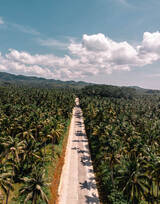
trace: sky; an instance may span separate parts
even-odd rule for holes
[[[123,86],[139,86],[145,88],[160,89],[160,1],[158,0],[62,0],[4,0],[0,0],[0,71],[16,74],[22,74],[28,76],[33,76],[65,80],[85,81],[90,82]]]

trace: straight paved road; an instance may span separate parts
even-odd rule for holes
[[[82,112],[79,106],[79,100],[80,99],[76,98],[76,106],[73,111],[68,141],[65,159],[65,161],[62,172],[61,179],[59,187],[59,204],[99,204],[98,192],[96,186],[95,178],[92,165],[89,149],[88,142],[85,132],[84,121],[83,122]]]

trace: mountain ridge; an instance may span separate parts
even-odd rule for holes
[[[42,77],[32,76],[18,75],[5,72],[0,72],[0,85],[5,85],[3,86],[12,85],[24,85],[34,87],[51,88],[55,87],[60,88],[83,88],[87,86],[93,85],[96,86],[103,86],[103,85],[111,87],[128,88],[135,89],[137,94],[160,94],[160,90],[147,89],[139,87],[140,86],[116,86],[112,85],[102,84],[91,83],[83,81],[75,81],[73,80],[69,81],[65,81],[53,79],[47,79]]]
[[[82,87],[87,85],[91,85],[93,83],[89,83],[82,81],[77,81],[77,82],[72,80],[70,81],[65,81],[53,79],[48,79],[41,77],[32,76],[18,75],[13,74],[5,72],[0,72],[0,83],[1,85],[14,84],[19,84],[30,85],[34,86],[41,85],[42,87],[47,86],[51,87],[54,86],[69,86]]]

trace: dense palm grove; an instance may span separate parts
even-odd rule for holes
[[[100,192],[100,196],[103,203],[116,204],[123,204],[156,203],[156,204],[160,203],[160,97],[157,95],[142,95],[136,96],[134,93],[132,96],[133,89],[129,94],[119,95],[116,89],[115,94],[105,94],[104,87],[91,87],[83,90],[80,96],[80,103],[84,116],[87,135],[89,139],[92,158],[97,177],[98,184]]]
[[[48,164],[49,160],[54,157],[54,146],[58,144],[65,131],[69,121],[74,103],[74,95],[68,91],[55,89],[46,89],[8,86],[10,87],[0,87],[0,199],[5,201],[5,203],[34,203],[32,204],[41,203],[48,203],[49,198],[47,197],[45,188],[49,189],[45,168]],[[10,195],[17,190],[18,185],[17,200],[11,200]],[[48,152],[50,148],[52,154],[50,159]]]

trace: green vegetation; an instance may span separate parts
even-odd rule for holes
[[[89,140],[94,168],[96,172],[100,196],[103,203],[112,204],[156,204],[160,203],[160,129],[160,91],[147,90],[136,87],[121,87],[101,85],[96,85],[86,86],[89,84],[82,82],[65,82],[40,78],[10,75],[6,73],[0,73],[0,92],[0,203],[5,200],[5,203],[14,204],[30,203],[37,204],[47,203],[50,198],[50,190],[51,178],[62,151],[63,141],[70,120],[72,109],[74,105],[75,94],[78,94],[84,115],[86,130]]]
[[[156,203],[156,204],[160,203],[160,123],[160,96],[155,94],[141,95],[137,95],[133,89],[113,88],[108,89],[108,86],[91,86],[83,89],[79,95],[80,99],[80,105],[83,111],[87,135],[89,139],[91,153],[95,171],[97,176],[98,185],[102,202],[109,204],[144,204],[148,203],[152,204]]]
[[[10,86],[0,87],[0,196],[6,203],[32,203],[34,204],[47,203],[49,199],[49,187],[51,180],[49,180],[49,168],[57,154],[60,154],[59,143],[62,147],[62,138],[63,138],[69,122],[74,104],[74,96],[71,92],[67,92],[61,89],[29,88],[22,86],[20,87]]]
[[[106,97],[123,98],[133,98],[137,93],[136,94],[136,89],[127,87],[120,87],[108,85],[93,85],[91,86],[87,86],[80,91],[82,97],[83,96],[93,96]]]
[[[72,88],[82,88],[90,84],[82,81],[77,82],[73,81],[64,81],[51,79],[47,79],[38,77],[26,76],[20,75],[16,75],[3,72],[0,72],[0,85],[7,86],[13,85],[34,87],[49,88],[61,88],[65,89]]]

